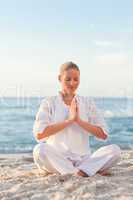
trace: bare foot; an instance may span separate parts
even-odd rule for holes
[[[112,173],[106,170],[102,170],[104,171],[100,171],[96,172],[103,176],[110,176],[111,174]]]
[[[77,176],[88,177],[89,177],[86,173],[81,170],[79,170],[76,174]]]

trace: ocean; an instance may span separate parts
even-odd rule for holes
[[[37,143],[34,137],[32,132],[33,124],[35,119],[35,115],[41,102],[42,98],[36,98],[1,98],[0,101],[0,153],[21,153],[32,152],[33,148]],[[109,138],[105,141],[98,139],[95,137],[90,137],[90,145],[93,151],[100,147],[109,144],[117,144],[123,149],[133,149],[133,98],[122,97],[118,98],[107,98],[103,97],[101,98],[94,98],[95,101],[99,109],[103,112],[107,125],[109,128]]]

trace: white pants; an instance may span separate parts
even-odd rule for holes
[[[73,156],[73,158],[70,158],[65,156],[59,152],[58,152],[50,145],[45,143],[41,143],[36,145],[33,151],[33,155],[34,161],[37,166],[40,170],[44,170],[49,172],[51,173],[55,173],[66,174],[75,173],[79,171],[79,169],[83,170],[84,172],[88,174],[88,176],[93,176],[96,172],[108,169],[114,165],[118,160],[120,157],[121,151],[119,147],[120,146],[115,145],[115,144],[104,146],[95,151],[92,155],[81,156],[77,161],[77,158]]]

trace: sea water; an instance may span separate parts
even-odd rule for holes
[[[32,133],[33,125],[35,119],[35,115],[41,102],[42,98],[4,98],[0,100],[0,153],[17,153],[32,152],[33,148],[37,143]],[[105,118],[106,123],[109,128],[109,138],[105,141],[98,139],[95,137],[90,137],[90,144],[92,149],[96,149],[102,146],[109,144],[117,144],[123,149],[133,149],[133,98],[125,98],[119,97],[121,98],[94,98],[98,108],[102,111]]]

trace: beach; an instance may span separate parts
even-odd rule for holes
[[[81,177],[69,174],[67,175],[47,174],[39,171],[33,161],[32,153],[16,154],[0,154],[0,200],[45,200],[49,199],[56,200],[82,200],[80,199],[93,200],[97,199],[102,200],[133,200],[133,150],[123,150],[120,159],[117,164],[110,169],[111,175],[105,176],[101,176],[99,173],[91,177]]]

